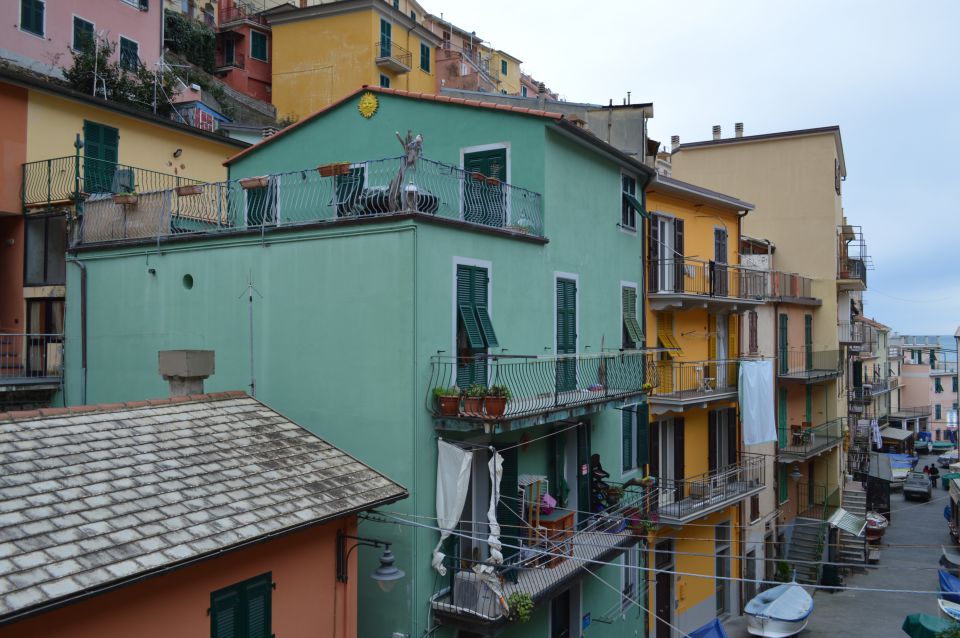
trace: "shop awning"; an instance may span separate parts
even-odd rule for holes
[[[914,432],[908,430],[890,427],[891,426],[886,426],[881,429],[881,437],[887,439],[899,441],[905,441],[914,437]]]

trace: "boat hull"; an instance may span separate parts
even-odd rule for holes
[[[791,621],[748,615],[748,631],[751,635],[758,636],[765,638],[785,638],[796,635],[806,627],[808,620],[806,617],[801,619]]]

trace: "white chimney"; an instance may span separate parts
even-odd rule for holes
[[[721,126],[719,125],[714,125],[712,128],[712,132],[713,140],[720,140],[721,138]]]
[[[194,394],[202,394],[204,390],[204,379],[214,374],[214,350],[171,350],[169,351],[159,351],[158,356],[160,375],[170,384],[170,397],[184,396]]]
[[[671,150],[674,150],[679,147],[680,143],[680,139],[679,135],[675,135],[671,136]]]
[[[739,138],[743,137],[743,124],[742,122],[738,122],[736,123],[735,124],[735,137]]]

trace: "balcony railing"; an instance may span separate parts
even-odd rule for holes
[[[739,360],[678,361],[670,360],[655,361],[658,374],[659,384],[650,391],[650,403],[661,403],[680,404],[727,398],[738,393]]]
[[[799,460],[806,460],[842,443],[845,418],[840,417],[816,426],[811,426],[805,423],[786,427],[780,426],[780,442],[779,457],[782,462],[789,462]]]
[[[765,480],[765,459],[763,455],[742,454],[740,461],[697,476],[681,479],[657,477],[657,500],[655,507],[661,523],[675,525],[681,525],[729,506],[763,490]]]
[[[57,205],[73,203],[77,200],[95,200],[108,198],[114,194],[158,192],[184,185],[199,184],[199,181],[179,176],[92,158],[67,156],[31,162],[23,164],[23,203],[25,207],[50,207]]]
[[[223,51],[218,51],[216,54],[216,69],[222,69],[235,68],[244,69],[245,67],[245,54],[238,52],[234,52],[232,56],[228,57]]]
[[[677,257],[673,258],[656,259],[648,261],[648,290],[652,299],[685,296],[760,303],[768,291],[772,289],[769,277],[770,273],[758,270],[743,268],[737,265]]]
[[[858,322],[850,321],[838,321],[838,330],[839,342],[842,344],[860,344],[864,342],[863,324]]]
[[[741,278],[744,296],[749,298],[760,297],[767,299],[778,299],[782,298],[795,299],[806,299],[813,300],[812,279],[798,274],[740,266],[742,272],[748,273]]]
[[[890,413],[889,419],[894,420],[906,420],[931,416],[932,410],[932,405],[924,405],[922,406],[916,406],[900,407],[895,411]]]
[[[228,5],[219,7],[219,26],[222,28],[233,23],[242,21],[246,21],[263,26],[267,26],[268,24],[264,16],[255,9],[246,7],[242,5]]]
[[[602,512],[589,517],[576,531],[552,536],[528,524],[529,540],[521,541],[506,537],[524,535],[524,529],[503,532],[502,544],[521,548],[515,557],[481,575],[475,567],[483,565],[468,558],[446,557],[447,575],[441,583],[442,587],[430,600],[435,618],[440,622],[487,635],[497,627],[511,622],[509,601],[512,594],[528,594],[535,605],[547,600],[559,589],[587,575],[584,570],[595,569],[595,563],[609,561],[637,542],[639,537],[629,530],[628,524],[648,519],[650,499],[647,491],[626,489],[618,503]],[[488,531],[476,532],[483,524],[471,525],[474,538],[485,541]]]
[[[399,73],[410,72],[412,61],[412,54],[408,51],[391,40],[383,40],[375,43],[376,59],[377,65]]]
[[[612,402],[624,402],[648,392],[657,385],[657,370],[646,353],[639,351],[624,351],[598,354],[583,354],[548,356],[485,355],[463,358],[437,356],[433,358],[427,405],[427,409],[443,422],[454,421],[469,429],[487,423],[546,416],[559,411],[572,411],[582,414]],[[502,414],[489,397],[474,403],[464,396],[455,406],[455,412],[444,414],[433,390],[458,386],[461,392],[474,384],[490,387],[503,386],[510,392]]]
[[[175,235],[204,234],[252,230],[263,231],[280,227],[319,222],[343,222],[405,214],[419,214],[425,217],[450,220],[474,227],[496,228],[524,236],[543,237],[543,212],[540,194],[448,165],[420,158],[415,170],[402,170],[402,157],[350,164],[345,174],[326,176],[314,168],[265,176],[202,184],[188,180],[192,188],[145,190],[138,187],[138,200],[132,204],[118,204],[110,197],[89,198],[85,201],[81,239],[83,243],[109,242],[128,239],[150,239]]]
[[[866,402],[870,402],[873,398],[889,392],[896,388],[898,383],[898,377],[880,377],[868,382],[863,382],[862,385],[851,388],[849,395],[849,401]]]
[[[0,333],[0,385],[15,383],[35,383],[61,378],[63,371],[63,334],[11,333]]]
[[[838,272],[838,280],[845,281],[855,280],[860,283],[855,287],[866,287],[869,258],[861,227],[843,224],[839,227],[840,245],[837,264]]]
[[[827,351],[816,351],[809,348],[797,348],[788,350],[779,354],[777,364],[778,376],[783,379],[811,382],[832,379],[841,375],[841,363],[840,352],[835,350]]]

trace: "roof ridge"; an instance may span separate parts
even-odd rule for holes
[[[70,415],[75,415],[118,410],[124,408],[130,409],[206,401],[212,401],[243,397],[252,398],[244,391],[238,390],[210,393],[194,394],[157,399],[72,406],[57,408],[43,408],[31,410],[0,412],[0,422],[10,422],[42,419]]]

